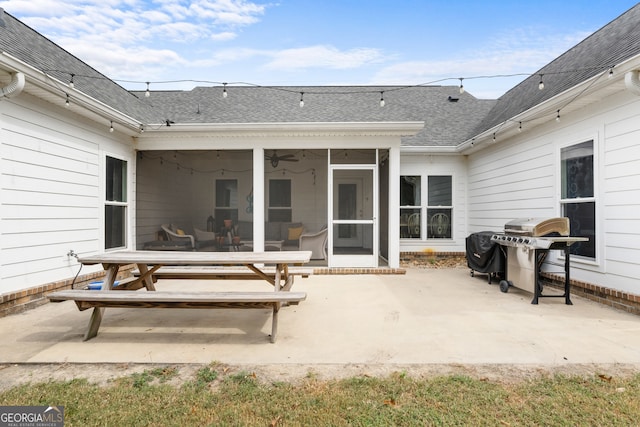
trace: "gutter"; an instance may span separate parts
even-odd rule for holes
[[[458,145],[456,151],[463,154],[469,154],[494,144],[493,138],[495,133],[497,140],[503,139],[519,131],[520,122],[531,122],[535,120],[542,122],[548,122],[554,120],[553,114],[558,110],[567,110],[573,100],[587,93],[593,94],[615,82],[634,78],[633,71],[638,69],[640,55],[636,55],[619,64],[615,65],[615,81],[605,78],[599,85],[593,81],[602,78],[600,73],[556,95],[513,117],[482,132]],[[627,83],[627,90],[634,91],[629,85],[636,86],[632,83]]]
[[[104,119],[107,127],[111,121],[115,125],[120,125],[118,128],[131,136],[138,135],[141,131],[141,122],[98,100],[87,95],[79,90],[69,87],[68,83],[56,79],[3,51],[0,55],[0,63],[8,68],[8,71],[18,75],[22,75],[26,82],[46,91],[55,97],[60,99],[60,105],[64,105],[68,94],[72,99],[74,104],[78,105],[93,114],[80,111],[76,112],[95,121],[96,117]],[[18,95],[15,92],[13,96]]]

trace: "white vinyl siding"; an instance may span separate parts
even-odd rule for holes
[[[101,248],[102,190],[99,147],[100,135],[99,127],[91,122],[73,124],[72,114],[58,115],[44,107],[49,105],[34,105],[30,97],[24,95],[15,100],[0,102],[0,214],[2,222],[0,244],[0,294],[72,277],[78,272],[79,265],[75,259],[66,255],[71,250],[79,254],[94,253]]]

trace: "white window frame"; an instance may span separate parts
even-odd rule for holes
[[[558,211],[559,215],[563,215],[563,205],[566,203],[587,202],[591,202],[595,203],[594,233],[597,239],[595,247],[595,258],[592,258],[574,254],[571,255],[571,262],[579,263],[586,266],[601,267],[601,257],[603,240],[602,235],[601,213],[600,215],[601,205],[599,194],[599,182],[600,160],[601,157],[599,140],[597,132],[594,134],[587,134],[579,138],[572,138],[571,142],[559,144],[557,151],[557,189]],[[562,199],[563,186],[562,181],[562,150],[572,146],[584,143],[592,140],[593,148],[593,197],[588,197],[577,199]],[[564,259],[563,255],[558,252],[558,259]],[[572,230],[571,235],[575,235]]]
[[[271,221],[270,216],[270,212],[273,210],[290,211],[291,222],[293,219],[293,206],[292,208],[293,200],[293,182],[291,178],[269,178],[267,184],[267,188],[268,192],[267,197],[267,208],[266,217],[268,221]],[[289,198],[290,206],[271,206],[271,181],[289,181]]]
[[[129,247],[130,241],[130,237],[129,228],[131,211],[130,206],[132,194],[131,191],[131,175],[132,161],[124,156],[114,154],[105,152],[102,157],[102,167],[103,173],[102,186],[102,198],[103,202],[102,215],[102,246],[105,251],[112,251],[125,249]],[[112,158],[124,162],[126,166],[125,181],[125,187],[124,191],[125,201],[121,201],[107,200],[107,158]],[[124,245],[120,246],[107,248],[106,236],[107,230],[107,222],[106,212],[107,206],[120,206],[125,207],[123,228],[124,238]]]

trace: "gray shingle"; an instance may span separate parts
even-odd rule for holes
[[[9,54],[39,70],[63,82],[70,82],[71,74],[75,74],[74,79],[75,88],[100,101],[132,117],[148,122],[156,117],[147,104],[143,103],[134,95],[65,50],[12,16],[5,12],[3,17],[5,25],[0,27],[0,50]],[[67,87],[61,86],[60,91],[64,94]]]
[[[640,4],[638,4],[581,42],[510,90],[499,99],[495,106],[472,133],[476,135],[512,118],[598,74],[605,72],[611,67],[640,53]],[[541,73],[545,86],[543,90],[538,89]]]
[[[227,87],[228,97],[222,98],[222,87],[198,87],[190,91],[153,91],[148,101],[163,117],[176,123],[270,123],[301,122],[371,122],[394,121],[425,121],[425,128],[418,135],[404,140],[402,144],[414,146],[434,145],[439,146],[453,146],[462,142],[493,105],[495,101],[479,100],[467,93],[459,94],[458,86],[376,86],[246,87]],[[379,107],[381,92],[384,92],[385,106]],[[304,108],[299,107],[300,94],[304,93]],[[449,102],[450,97],[460,99],[456,102]],[[143,91],[137,94],[142,97]]]

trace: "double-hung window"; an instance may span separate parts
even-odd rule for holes
[[[452,237],[451,224],[453,205],[452,207],[452,176],[428,176],[428,194],[427,217],[427,238],[432,239],[449,239]]]
[[[572,254],[595,260],[596,254],[596,203],[594,187],[594,140],[581,143],[561,148],[561,200],[560,200],[562,215],[569,218],[570,223],[571,235],[590,238],[588,242],[579,242],[571,246],[570,250]]]
[[[235,225],[238,220],[238,179],[217,179],[216,182],[215,205],[216,226],[218,230],[222,227],[224,220],[231,220]]]
[[[128,205],[127,200],[127,162],[123,160],[106,156],[106,171],[105,175],[106,179],[105,188],[106,188],[105,201],[105,249],[124,248],[127,244],[126,240],[127,218]]]
[[[421,218],[422,214],[421,197],[421,176],[400,176],[400,238],[408,238],[421,239]]]
[[[291,189],[291,179],[269,179],[268,208],[268,222],[292,222]]]

